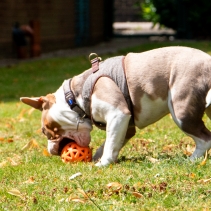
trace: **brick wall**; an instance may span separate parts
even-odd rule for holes
[[[99,42],[104,37],[102,37],[104,33],[104,16],[102,14],[104,10],[103,11],[104,5],[104,1],[102,0],[98,0],[98,4],[90,4],[90,31],[91,43]]]
[[[75,8],[77,0],[27,0],[0,0],[0,27],[1,31],[0,36],[0,58],[4,57],[8,57],[15,56],[15,52],[13,52],[12,32],[12,28],[13,24],[17,21],[21,24],[27,24],[31,20],[38,20],[40,23],[41,51],[44,52],[60,49],[64,49],[73,47],[77,46],[76,43],[76,34],[77,36],[76,28],[77,16]],[[85,9],[89,10],[89,16],[90,18],[86,21],[89,25],[89,32],[88,40],[85,44],[95,43],[104,40],[104,23],[103,16],[104,18],[103,9],[103,4],[105,0],[87,0],[89,7]],[[84,0],[80,0],[82,4]]]
[[[114,21],[117,22],[129,22],[127,21],[133,22],[137,22],[141,21],[140,12],[140,10],[136,5],[137,2],[141,2],[141,0],[114,0],[115,3],[114,4],[115,9],[114,12]]]

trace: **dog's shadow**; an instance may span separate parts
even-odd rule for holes
[[[142,156],[136,157],[132,157],[120,156],[118,160],[118,163],[131,162],[139,163],[145,161],[146,159],[146,157]]]
[[[179,155],[168,155],[170,154],[159,155],[159,156],[155,158],[154,159],[152,154],[147,155],[146,157],[146,155],[135,157],[136,156],[132,157],[120,156],[118,160],[118,163],[132,162],[133,163],[140,163],[145,162],[154,164],[152,163],[155,163],[160,162],[168,160],[171,162],[173,161],[173,162],[177,160],[179,162],[186,160],[188,160],[187,157],[188,156],[182,155],[183,156]]]

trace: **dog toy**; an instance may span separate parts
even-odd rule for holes
[[[74,142],[71,142],[66,145],[65,146],[62,150],[61,154],[61,158],[64,163],[75,162],[83,161],[86,162],[90,162],[92,158],[92,150],[88,147],[81,147]]]

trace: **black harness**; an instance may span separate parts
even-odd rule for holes
[[[79,106],[76,102],[75,97],[71,89],[70,90],[72,78],[69,79],[64,81],[63,86],[64,93],[66,102],[67,102],[71,109],[72,110],[79,114],[80,119],[81,118],[85,118],[87,116],[86,114]]]

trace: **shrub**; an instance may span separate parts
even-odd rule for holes
[[[157,20],[160,24],[173,29],[177,31],[177,38],[211,38],[211,17],[210,13],[211,9],[211,0],[192,1],[194,0],[145,0],[142,4],[142,8],[146,8],[150,4],[155,8],[155,12],[148,20],[155,22],[154,16],[157,15]],[[144,18],[147,12],[142,9],[143,17]]]

